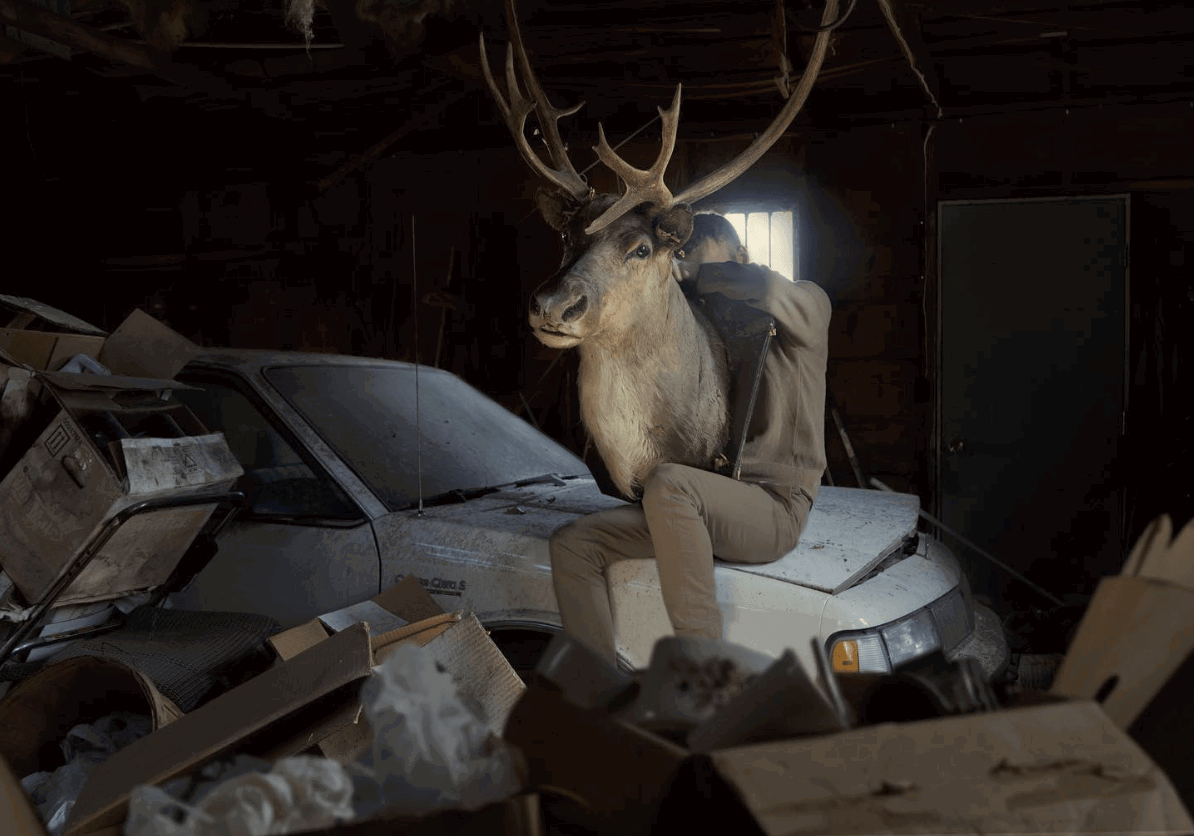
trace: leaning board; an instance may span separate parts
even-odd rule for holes
[[[848,588],[903,544],[916,530],[920,505],[919,498],[914,495],[866,489],[822,486],[797,547],[779,560],[766,564],[743,564],[718,561],[725,566],[835,594]]]

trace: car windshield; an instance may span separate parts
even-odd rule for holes
[[[578,457],[455,375],[433,368],[419,367],[417,419],[415,366],[294,365],[266,368],[266,378],[392,511],[413,506],[420,498],[420,469],[423,498],[514,483],[554,473],[560,476],[589,475],[589,471]]]

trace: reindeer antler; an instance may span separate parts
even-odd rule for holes
[[[825,58],[838,7],[838,0],[827,0],[809,60],[796,88],[770,126],[738,157],[673,196],[662,179],[673,152],[677,132],[681,89],[679,84],[669,109],[659,111],[663,125],[660,154],[649,170],[637,169],[618,156],[607,142],[603,128],[599,123],[599,145],[595,147],[598,156],[623,182],[624,194],[585,230],[589,235],[598,232],[638,205],[649,201],[665,208],[682,203],[693,203],[730,183],[753,165],[780,137],[797,115],[813,86]],[[582,200],[592,194],[592,190],[570,162],[558,131],[558,118],[578,112],[583,103],[567,110],[552,109],[531,68],[517,24],[513,0],[507,0],[506,8],[511,34],[511,47],[507,54],[506,73],[511,102],[507,105],[491,75],[482,35],[481,53],[484,76],[523,157],[532,168],[565,191]],[[526,117],[532,109],[536,110],[555,169],[548,167],[532,150],[523,132]],[[531,99],[524,98],[520,92],[514,69],[515,49]]]
[[[730,183],[753,165],[778,139],[792,122],[804,103],[815,82],[828,48],[831,30],[827,28],[837,17],[838,0],[826,0],[821,26],[817,33],[808,63],[795,90],[773,122],[743,153],[729,163],[687,187],[674,197],[675,203],[693,203]]]
[[[635,168],[619,157],[609,145],[604,134],[603,126],[599,123],[599,144],[595,149],[599,158],[622,180],[626,187],[622,196],[591,224],[585,230],[586,234],[592,234],[601,230],[639,204],[650,201],[662,206],[671,206],[675,200],[664,183],[664,173],[672,155],[677,133],[681,88],[678,84],[671,104],[667,111],[658,108],[662,123],[661,149],[653,165],[646,171]]]
[[[563,110],[552,107],[531,68],[518,27],[513,0],[507,0],[506,7],[511,39],[506,58],[506,81],[511,103],[506,103],[492,76],[482,34],[480,41],[480,49],[484,76],[523,158],[532,168],[560,188],[581,200],[590,195],[592,190],[570,161],[558,130],[558,118],[575,114],[585,103]],[[548,167],[532,149],[524,134],[525,119],[532,109],[536,111],[552,161],[556,168]],[[518,55],[519,65],[531,99],[524,98],[520,90],[514,67],[515,51]]]
[[[666,208],[681,203],[692,203],[716,191],[731,182],[752,166],[777,140],[795,118],[811,90],[827,52],[830,31],[823,28],[817,33],[810,59],[797,87],[769,128],[735,159],[673,196],[663,182],[663,174],[673,152],[678,122],[680,91],[679,85],[672,103],[667,111],[660,110],[663,123],[661,152],[654,165],[646,172],[633,168],[610,149],[599,124],[600,145],[596,149],[601,160],[619,176],[626,188],[623,196],[585,230],[589,234],[600,231],[635,206],[650,200]],[[832,22],[837,16],[837,0],[827,0],[822,21],[822,28]]]

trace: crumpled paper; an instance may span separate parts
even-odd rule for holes
[[[248,772],[217,784],[197,799],[195,804],[186,804],[163,790],[152,786],[138,786],[131,795],[124,833],[128,836],[269,836],[325,827],[353,818],[353,782],[341,765],[329,759],[305,756],[281,759],[267,771]]]

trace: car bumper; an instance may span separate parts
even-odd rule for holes
[[[972,658],[979,663],[988,682],[994,681],[1003,674],[1009,660],[1009,649],[1000,620],[991,610],[980,604],[974,603],[974,630],[946,655],[951,662],[964,657]]]

